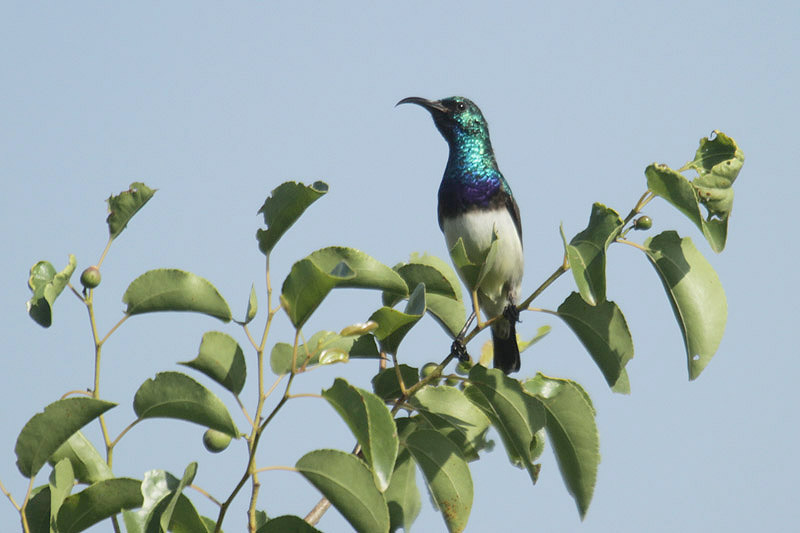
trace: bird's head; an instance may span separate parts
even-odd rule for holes
[[[419,97],[410,97],[400,100],[396,105],[410,103],[419,105],[429,111],[438,129],[449,143],[463,136],[474,137],[485,137],[488,141],[488,126],[479,108],[469,99],[459,96],[454,96],[438,100],[430,100]]]

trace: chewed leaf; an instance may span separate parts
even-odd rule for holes
[[[292,182],[285,182],[273,190],[257,213],[264,215],[264,220],[269,228],[257,230],[257,238],[260,250],[265,254],[269,254],[278,241],[283,235],[299,218],[308,207],[322,196],[328,192],[328,185],[321,180],[307,186],[302,183]]]
[[[55,268],[48,261],[39,261],[31,268],[28,284],[33,294],[27,305],[28,312],[32,319],[45,328],[52,324],[52,308],[55,301],[67,285],[76,267],[76,257],[70,253],[68,265],[61,272],[56,273]]]
[[[714,139],[702,138],[694,160],[685,166],[698,171],[698,176],[692,183],[696,189],[701,202],[708,210],[709,217],[726,218],[731,211],[733,200],[733,192],[732,185],[739,173],[744,162],[744,156],[733,139],[716,130]]]
[[[710,361],[720,344],[727,320],[727,304],[724,291],[717,275],[711,266],[695,247],[689,237],[681,239],[675,231],[667,231],[645,241],[646,253],[661,279],[671,303],[685,341],[690,379],[695,379]]]
[[[352,248],[340,247],[328,247],[316,251],[293,265],[290,273],[284,281],[282,288],[281,301],[284,309],[295,327],[300,327],[304,324],[333,288],[369,288],[399,293],[404,295],[408,293],[405,282],[395,271],[363,252]]]
[[[109,212],[107,219],[110,238],[114,239],[119,236],[134,215],[152,198],[157,189],[150,189],[143,183],[139,182],[135,182],[130,185],[128,190],[122,192],[116,196],[110,196],[107,201]]]
[[[732,208],[733,196],[732,185],[744,163],[744,155],[733,140],[721,132],[715,131],[717,137],[711,140],[707,138],[702,139],[694,160],[679,170],[695,169],[699,175],[692,183],[680,173],[663,164],[651,164],[645,171],[649,190],[668,201],[701,229],[705,237],[715,252],[721,252],[725,246],[727,235],[728,216]],[[704,217],[700,205],[705,206],[709,216]]]

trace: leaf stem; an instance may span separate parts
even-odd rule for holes
[[[215,498],[206,491],[200,487],[194,484],[190,484],[189,487],[193,489],[203,495],[212,502],[218,506],[219,506],[223,505]]]
[[[122,430],[115,440],[108,445],[113,449],[118,443],[124,435],[136,425],[144,419],[137,418],[125,428]]]
[[[72,395],[83,395],[91,397],[93,397],[93,395],[91,391],[85,390],[72,390],[63,394],[59,399],[63,400],[64,399]]]
[[[303,398],[310,398],[323,399],[322,395],[318,394],[310,393],[299,393],[297,394],[291,394],[288,399]]]
[[[616,242],[623,244],[629,245],[638,249],[645,252],[649,251],[643,246],[635,242],[624,239],[618,239]]]
[[[20,507],[16,502],[10,492],[6,489],[2,483],[2,481],[0,481],[0,491],[2,491],[4,495],[8,498],[11,503],[16,509],[18,511],[20,511]]]
[[[294,467],[288,466],[277,465],[275,466],[262,467],[254,471],[254,473],[259,473],[263,472],[280,470],[294,472],[298,472],[298,469]]]
[[[21,517],[23,528],[24,533],[30,533],[30,527],[28,523],[26,514],[27,506],[30,501],[30,497],[32,490],[35,476],[31,476],[29,482],[26,493],[23,503],[20,507],[19,510]]]
[[[96,265],[95,266],[99,269],[103,262],[108,252],[113,241],[113,237],[109,237],[109,238],[105,247]]]
[[[108,339],[131,315],[125,314],[107,333],[99,342],[102,346]]]

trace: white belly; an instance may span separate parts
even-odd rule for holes
[[[443,230],[448,249],[452,248],[460,237],[463,240],[467,254],[471,259],[483,256],[491,246],[493,231],[498,235],[496,262],[481,283],[479,290],[480,304],[488,318],[502,312],[510,298],[516,302],[519,295],[523,270],[523,249],[513,220],[507,208],[503,207],[492,211],[472,211],[451,219],[443,220]],[[466,283],[463,273],[459,272],[461,279]]]

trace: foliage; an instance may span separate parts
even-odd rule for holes
[[[541,472],[538,461],[547,440],[553,449],[561,473],[583,519],[594,493],[600,457],[594,406],[585,390],[575,381],[542,375],[517,379],[485,366],[493,357],[488,343],[478,361],[460,361],[451,373],[445,373],[456,352],[421,369],[401,362],[402,342],[424,315],[430,315],[451,339],[459,335],[472,294],[464,296],[456,274],[446,262],[434,256],[416,254],[391,268],[359,250],[328,246],[296,261],[283,282],[275,305],[268,261],[278,242],[311,205],[327,193],[328,184],[287,182],[274,189],[259,211],[268,227],[255,234],[267,263],[265,319],[261,339],[254,339],[248,325],[259,315],[258,290],[251,288],[243,321],[235,320],[226,300],[210,282],[190,272],[167,268],[148,271],[130,283],[122,298],[127,307],[120,321],[103,337],[97,336],[93,295],[100,285],[100,269],[109,247],[156,192],[140,182],[109,200],[108,242],[98,262],[83,270],[81,292],[69,282],[78,262],[73,255],[60,273],[48,261],[39,261],[30,270],[28,313],[43,328],[53,324],[53,304],[66,287],[88,308],[95,349],[95,380],[88,397],[65,397],[48,405],[22,428],[15,449],[20,473],[32,481],[19,509],[24,532],[76,532],[107,519],[117,532],[219,531],[234,498],[250,481],[249,532],[313,531],[320,514],[315,508],[306,520],[285,514],[271,519],[257,508],[259,484],[259,439],[290,399],[293,381],[318,365],[344,364],[355,358],[375,360],[377,372],[368,391],[338,377],[321,395],[351,431],[356,442],[353,452],[325,449],[307,450],[290,469],[305,477],[359,532],[410,530],[422,504],[415,473],[417,467],[448,531],[465,530],[473,503],[473,482],[469,464],[491,449],[490,432],[496,432],[512,464],[525,469],[534,484]],[[736,178],[745,158],[733,140],[719,132],[702,140],[693,160],[677,171],[658,163],[645,169],[648,190],[624,218],[608,206],[593,204],[586,228],[567,241],[563,228],[564,256],[554,272],[520,306],[520,310],[544,312],[560,317],[579,339],[614,392],[630,392],[626,364],[634,355],[633,342],[622,310],[605,296],[607,248],[622,243],[640,249],[660,278],[684,338],[690,380],[698,377],[716,352],[726,325],[726,297],[715,271],[690,240],[669,229],[638,244],[626,238],[631,229],[649,230],[653,220],[640,212],[658,195],[690,219],[717,253],[724,249]],[[210,330],[202,336],[196,359],[178,363],[199,372],[239,407],[247,429],[241,433],[226,403],[206,386],[182,372],[164,371],[141,384],[132,400],[136,419],[113,439],[104,421],[115,404],[100,397],[99,359],[104,342],[132,315],[168,311],[197,312],[243,328],[255,354],[255,373],[242,346],[228,333]],[[114,476],[111,453],[128,431],[152,418],[178,419],[207,427],[203,442],[211,452],[221,452],[232,439],[245,439],[248,459],[240,481],[213,517],[200,516],[185,491],[193,482],[199,464],[191,461],[180,478],[160,469],[143,473],[140,480]],[[367,321],[339,331],[319,331],[306,338],[302,328],[331,290],[360,287],[380,291],[381,301]],[[555,311],[530,306],[553,281],[571,269],[576,288]],[[478,286],[498,247],[493,245],[484,258],[469,258],[459,241],[451,252],[454,260]],[[296,331],[292,340],[267,343],[273,319],[282,311]],[[101,425],[106,459],[80,430],[95,420]],[[257,398],[239,398],[247,378],[258,380]],[[48,462],[51,467],[48,483],[36,486],[34,480]],[[531,341],[520,340],[520,348],[529,349],[550,330],[544,326]],[[278,381],[267,389],[265,356]],[[486,326],[485,322],[464,333],[467,344]],[[698,174],[691,182],[682,173],[690,169]],[[251,416],[243,405],[249,400],[256,407]],[[285,377],[282,394],[272,394]]]

